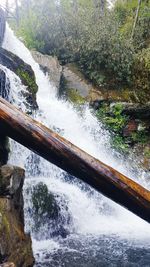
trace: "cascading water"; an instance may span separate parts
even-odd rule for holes
[[[33,247],[36,260],[36,266],[99,266],[149,266],[148,262],[150,258],[149,252],[150,244],[149,238],[150,230],[149,224],[129,212],[101,195],[76,179],[70,176],[53,165],[38,157],[20,145],[12,141],[12,153],[9,161],[14,164],[24,166],[26,169],[27,176],[24,189],[26,229],[31,232],[33,241]],[[90,154],[123,173],[132,178],[136,177],[138,181],[148,187],[143,174],[135,165],[131,168],[131,160],[125,160],[123,156],[119,155],[112,150],[109,145],[109,135],[103,127],[96,119],[87,106],[78,112],[69,102],[57,98],[57,92],[55,88],[51,86],[50,82],[40,69],[38,65],[33,59],[29,51],[14,35],[8,26],[7,27],[3,47],[17,55],[32,67],[35,73],[37,83],[39,88],[37,98],[39,109],[35,115],[36,119],[40,121],[58,133]],[[45,183],[49,190],[54,196],[59,205],[60,219],[56,228],[57,233],[65,229],[65,238],[60,235],[55,236],[52,230],[54,224],[44,223],[38,232],[33,228],[32,207],[31,203],[32,193],[32,186],[41,182]],[[9,78],[13,102],[25,111],[25,107],[21,91],[26,89],[21,83],[20,79],[9,70],[5,68],[3,69]]]

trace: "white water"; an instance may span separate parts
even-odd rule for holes
[[[87,152],[123,173],[132,178],[136,177],[139,182],[147,186],[142,173],[138,168],[132,168],[130,160],[126,160],[120,155],[119,159],[110,148],[109,143],[110,136],[97,121],[87,106],[84,107],[82,114],[74,108],[71,104],[66,101],[58,100],[56,89],[50,83],[50,82],[40,69],[38,65],[33,59],[28,49],[16,38],[11,30],[7,27],[3,47],[17,55],[27,63],[31,65],[34,71],[39,89],[37,96],[39,111],[36,115],[36,119],[42,122],[52,129],[58,132],[66,138]],[[129,212],[101,195],[94,191],[90,195],[88,190],[84,190],[81,185],[76,182],[67,182],[63,180],[64,172],[41,158],[39,165],[40,173],[40,177],[27,177],[25,188],[30,184],[35,184],[41,181],[47,185],[50,191],[56,194],[65,196],[68,204],[68,211],[72,217],[72,224],[68,226],[71,233],[81,235],[113,235],[130,240],[136,240],[141,244],[145,244],[150,245],[149,237],[150,233],[150,228],[149,224]],[[27,167],[28,163],[27,159],[31,153],[26,149],[19,145],[13,144],[14,148],[10,161],[18,165],[25,166],[29,172],[34,166]],[[42,241],[37,241],[34,234],[33,244],[34,252],[45,250],[50,251],[60,249],[60,242],[52,239],[46,240],[46,236],[43,235]],[[23,88],[19,79],[13,74],[9,70],[5,69],[10,80],[11,86],[13,93],[14,103],[25,109],[21,95],[17,88]],[[27,230],[31,229],[32,220],[26,218]],[[28,202],[30,201],[25,194],[26,206],[30,205]]]

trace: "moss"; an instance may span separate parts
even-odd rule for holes
[[[28,86],[29,93],[30,92],[34,94],[36,94],[38,90],[38,87],[35,81],[35,78],[30,75],[29,74],[29,73],[24,70],[23,70],[20,68],[19,67],[16,73],[17,73],[17,74],[26,86]]]
[[[8,220],[6,215],[2,215],[2,222],[3,226],[5,229],[7,235],[10,235],[10,227],[9,220]]]
[[[144,150],[144,156],[148,159],[150,159],[150,147],[146,147]]]
[[[10,232],[10,226],[9,219],[7,217],[6,213],[4,209],[4,205],[5,206],[3,202],[1,203],[0,204],[0,213],[1,217],[0,226],[0,230],[1,234],[4,233],[6,234],[4,235],[8,238],[9,238]]]
[[[71,102],[72,102],[76,104],[80,104],[80,105],[85,103],[86,102],[84,98],[78,93],[76,89],[70,88],[72,89],[67,89],[67,96]]]

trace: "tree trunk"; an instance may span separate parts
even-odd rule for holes
[[[85,182],[103,194],[119,204],[125,207],[140,217],[150,222],[150,192],[138,184],[117,171],[94,158],[65,139],[31,118],[20,111],[5,100],[0,98],[0,128],[2,132],[41,156],[50,162],[54,164]]]
[[[141,2],[141,0],[138,0],[138,6],[136,12],[136,14],[133,26],[132,30],[131,39],[133,39],[135,32],[136,25],[138,20],[139,13]]]

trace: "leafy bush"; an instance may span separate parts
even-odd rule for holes
[[[107,105],[103,105],[97,112],[97,117],[103,121],[109,129],[115,133],[122,133],[122,131],[126,124],[128,120],[128,118],[127,116],[122,114],[122,112],[123,108],[121,103],[117,103],[111,108]]]
[[[143,102],[148,100],[149,99],[150,81],[150,48],[146,48],[148,49],[144,49],[137,54],[136,55],[134,60],[133,69],[133,86],[141,92],[141,94],[145,96],[143,100]]]
[[[105,104],[97,111],[97,115],[98,119],[102,121],[105,125],[107,129],[109,129],[112,134],[111,144],[113,148],[114,148],[121,152],[126,153],[128,152],[129,145],[126,142],[126,141],[122,135],[123,128],[124,128],[128,120],[128,118],[127,116],[122,114],[122,112],[123,108],[121,103],[118,103],[112,106],[111,108],[109,105]]]

